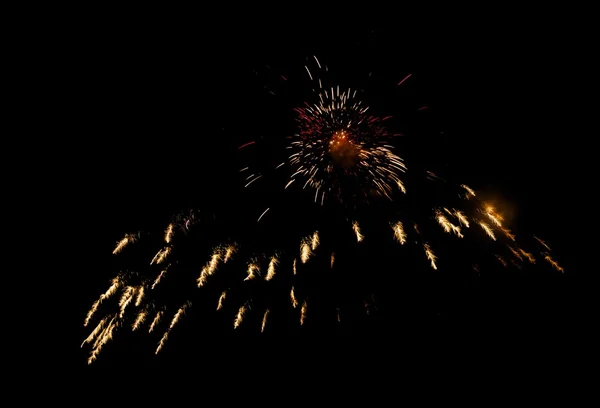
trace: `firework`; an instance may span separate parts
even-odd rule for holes
[[[289,175],[280,189],[281,194],[297,194],[308,190],[321,216],[306,215],[293,224],[294,213],[276,223],[275,242],[262,244],[264,234],[252,235],[239,225],[229,229],[218,223],[203,222],[197,211],[178,214],[155,231],[126,235],[118,241],[111,255],[123,267],[86,314],[84,326],[94,327],[80,346],[91,346],[88,362],[93,363],[110,340],[127,332],[144,333],[154,341],[154,353],[159,354],[166,348],[188,312],[206,309],[227,325],[232,335],[255,332],[265,335],[292,322],[297,331],[319,329],[318,319],[328,325],[341,326],[354,315],[376,316],[382,308],[393,309],[400,287],[396,285],[406,266],[414,269],[413,275],[441,276],[445,274],[483,274],[483,265],[492,273],[499,268],[521,270],[526,265],[539,265],[538,259],[558,274],[565,271],[551,253],[550,246],[539,237],[523,238],[512,233],[502,212],[467,185],[447,182],[430,171],[411,173],[410,167],[395,153],[394,138],[400,134],[391,132],[384,126],[388,117],[371,116],[368,108],[357,96],[359,91],[337,86],[324,88],[321,80],[314,100],[296,109],[297,130],[290,138],[283,161],[273,170],[285,168]],[[242,170],[245,188],[250,188],[270,178],[245,166]],[[266,218],[277,216],[276,206],[269,206],[251,221],[260,227]],[[415,206],[396,198],[416,195]],[[451,252],[475,252],[473,256],[450,257]],[[198,311],[195,317],[200,318],[209,312]],[[255,142],[247,142],[241,148],[253,146]],[[349,202],[356,211],[347,211]],[[310,79],[316,80],[307,66]],[[397,83],[402,85],[411,75]],[[221,326],[214,324],[208,332]],[[434,189],[435,194],[422,193]]]

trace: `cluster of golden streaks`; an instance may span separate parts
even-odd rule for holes
[[[508,265],[506,261],[505,262],[504,258],[497,254],[495,255],[498,260],[505,268],[509,266]]]
[[[354,221],[352,225],[353,230],[356,236],[357,242],[362,242],[364,238],[364,235],[361,234],[361,231],[359,225],[357,221]]]
[[[247,272],[248,274],[244,281],[255,279],[257,274],[260,275],[260,269],[258,264],[255,260],[251,260],[248,264]]]
[[[460,227],[451,223],[443,213],[442,213],[439,209],[435,211],[435,217],[439,224],[441,225],[445,232],[450,233],[454,232],[457,237],[462,238],[463,236],[461,232]]]
[[[222,309],[223,305],[223,302],[226,298],[227,292],[226,290],[222,292],[218,300],[217,311]]]
[[[471,227],[467,218],[464,214],[464,213],[459,210],[453,209],[453,214],[458,220],[461,225],[467,228]]]
[[[293,262],[293,275],[296,275],[297,273],[297,258],[295,258]]]
[[[88,364],[90,364],[96,360],[102,348],[113,336],[113,331],[117,325],[117,321],[116,323],[115,320],[117,316],[115,314],[111,320],[108,324],[102,331],[97,338],[94,344],[89,358],[88,359]]]
[[[268,309],[266,309],[264,314],[263,317],[261,327],[261,332],[264,332],[266,325],[268,316],[270,312],[270,310]]]
[[[502,227],[502,225],[503,217],[499,214],[496,211],[494,207],[489,204],[485,206],[484,212],[489,219],[498,227]]]
[[[107,316],[100,321],[96,327],[82,343],[81,346],[82,347],[87,343],[89,343],[95,339],[104,327],[107,321]]]
[[[276,273],[276,267],[279,263],[279,261],[276,255],[273,255],[270,260],[267,271],[267,274],[265,278],[266,281],[269,281],[273,279]]]
[[[212,276],[216,271],[218,267],[221,260],[226,263],[230,260],[232,256],[236,251],[235,243],[226,247],[222,246],[215,247],[208,263],[204,266],[198,279],[197,280],[197,285],[200,289],[206,282],[209,276]]]
[[[519,251],[522,255],[526,257],[530,263],[535,264],[536,262],[535,258],[531,253],[527,252],[521,248],[519,248]]]
[[[169,333],[173,328],[179,321],[185,312],[186,308],[192,305],[189,301],[180,307],[174,316],[169,327],[165,332],[159,343],[159,344],[154,354],[158,354],[164,346],[168,338]]]
[[[307,312],[307,302],[308,301],[304,300],[301,308],[300,319],[300,325],[303,325],[305,321]]]
[[[492,229],[486,223],[482,221],[478,221],[479,224],[485,232],[492,240],[496,241],[496,238],[494,233]]]
[[[471,189],[471,188],[464,184],[461,184],[460,188],[461,187],[466,190],[467,194],[466,197],[468,200],[471,196],[474,197],[476,196],[475,191]]]
[[[551,251],[551,249],[546,243],[546,242],[534,235],[534,238],[543,246],[549,251]]]
[[[293,307],[295,308],[298,306],[298,302],[295,296],[295,290],[293,285],[290,292],[290,299]]]
[[[312,254],[311,247],[311,240],[310,238],[306,238],[301,241],[300,250],[300,258],[302,262],[302,263],[306,263],[308,261]]]
[[[332,252],[331,254],[330,261],[330,268],[333,268],[334,267],[335,257],[335,253]]]
[[[436,260],[437,258],[433,252],[428,244],[424,244],[424,250],[427,258],[430,262],[431,263],[431,267],[435,270],[437,270]]]
[[[197,279],[197,285],[200,289],[206,282],[207,278],[215,273],[221,259],[222,253],[222,247],[216,247],[213,251],[210,261],[202,268],[200,276]]]
[[[406,242],[407,235],[404,229],[402,222],[398,221],[396,223],[392,224],[391,225],[392,228],[394,232],[394,238],[403,246]]]
[[[136,287],[131,286],[127,286],[124,291],[119,302],[120,310],[119,318],[123,318],[126,308],[131,302],[136,292]]]
[[[166,273],[168,269],[168,265],[167,268],[163,269],[152,284],[151,289],[155,289],[155,288],[160,282]]]
[[[523,261],[523,258],[519,252],[509,245],[507,245],[507,246],[511,252],[515,257],[521,261]]]
[[[165,235],[164,239],[167,244],[169,244],[172,240],[174,233],[174,224],[172,223],[170,223],[165,231]]]
[[[149,333],[153,332],[156,326],[160,321],[164,313],[164,311],[158,311],[155,316],[149,328]]]
[[[141,285],[137,287],[137,295],[135,305],[136,307],[140,306],[145,294],[145,286],[143,285]]]
[[[99,306],[102,302],[110,297],[115,294],[118,289],[122,283],[118,276],[111,280],[111,285],[104,294],[101,295],[94,303],[88,312],[85,319],[84,324],[84,328],[88,325],[93,316],[96,312]]]
[[[239,309],[234,320],[234,325],[233,323],[234,329],[237,329],[242,322],[245,316],[247,308],[246,309],[246,305],[242,305]]]
[[[544,259],[550,263],[553,268],[562,273],[564,273],[564,269],[551,257],[549,253],[545,253],[544,255]]]
[[[129,244],[135,242],[136,238],[136,234],[127,234],[119,241],[118,241],[117,245],[111,254],[115,255],[119,253]]]
[[[147,316],[147,312],[145,310],[141,310],[138,314],[132,326],[132,331],[136,331],[144,322]]]
[[[316,250],[320,242],[319,234],[318,231],[315,231],[312,236],[311,244],[311,248],[314,252]]]
[[[160,250],[159,250],[150,263],[151,265],[156,264],[160,264],[165,261],[167,257],[171,252],[171,246],[167,246]]]

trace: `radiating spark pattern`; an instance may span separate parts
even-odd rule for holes
[[[286,187],[299,178],[303,189],[308,187],[314,190],[314,201],[322,204],[330,195],[342,201],[347,191],[356,186],[361,189],[359,193],[367,197],[373,193],[392,199],[394,187],[407,192],[400,177],[407,169],[402,159],[394,153],[390,140],[398,134],[389,134],[383,122],[390,117],[383,119],[366,114],[369,108],[356,98],[357,90],[342,90],[338,86],[321,90],[317,97],[317,102],[297,109],[298,132],[294,136],[290,146],[292,153],[289,157],[288,161],[294,171]]]

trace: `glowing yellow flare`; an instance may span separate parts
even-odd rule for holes
[[[359,242],[363,241],[364,237],[365,236],[361,234],[361,231],[359,225],[357,221],[354,221],[352,225],[353,230],[356,236],[357,242]]]
[[[406,243],[407,234],[406,236],[402,222],[399,221],[391,225],[394,232],[394,237],[402,246]]]
[[[246,313],[246,306],[244,305],[242,305],[239,309],[234,320],[234,329],[237,329],[242,322]]]
[[[493,231],[485,222],[481,221],[478,221],[479,225],[482,227],[485,232],[492,240],[496,241],[496,239],[495,235]]]
[[[261,332],[264,332],[266,326],[267,320],[268,314],[269,316],[270,310],[268,309],[267,308],[263,316],[261,327]]]
[[[174,226],[171,222],[171,224],[169,224],[165,232],[165,236],[164,239],[167,244],[169,244],[172,240],[174,232]]]
[[[132,234],[126,234],[125,237],[118,241],[117,245],[113,251],[112,253],[115,255],[119,253],[129,244],[135,242],[136,238],[136,235]]]
[[[164,313],[164,311],[158,311],[155,316],[149,328],[149,333],[153,332],[156,326],[160,321],[162,316]]]
[[[292,304],[292,305],[295,309],[298,305],[298,302],[295,296],[295,291],[293,285],[290,292],[290,297]]]
[[[133,324],[132,329],[132,331],[136,331],[144,322],[146,318],[147,314],[147,312],[143,310],[139,312],[137,317]]]
[[[300,320],[300,324],[303,325],[305,321],[307,312],[307,304],[306,300],[305,300],[302,305],[301,309]]]
[[[549,254],[545,254],[544,259],[548,261],[550,263],[553,268],[562,273],[564,273],[564,270],[554,259],[553,260]]]
[[[217,311],[222,309],[223,305],[223,301],[226,299],[227,291],[223,291],[219,298],[218,302]]]
[[[255,279],[257,274],[260,274],[260,270],[258,264],[254,261],[253,261],[248,264],[247,272],[248,274],[244,281]]]
[[[436,260],[437,258],[433,252],[428,244],[424,244],[424,250],[427,258],[430,262],[431,266],[434,270],[437,270]]]
[[[272,280],[275,275],[276,271],[276,269],[275,269],[279,262],[276,256],[272,256],[268,266],[267,274],[265,278],[266,282]]]

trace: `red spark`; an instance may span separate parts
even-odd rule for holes
[[[409,78],[413,75],[411,74],[409,74],[396,85],[399,86]]]
[[[249,142],[240,146],[239,148],[238,146],[238,150],[253,144],[255,144],[255,141],[250,141],[252,142]]]

